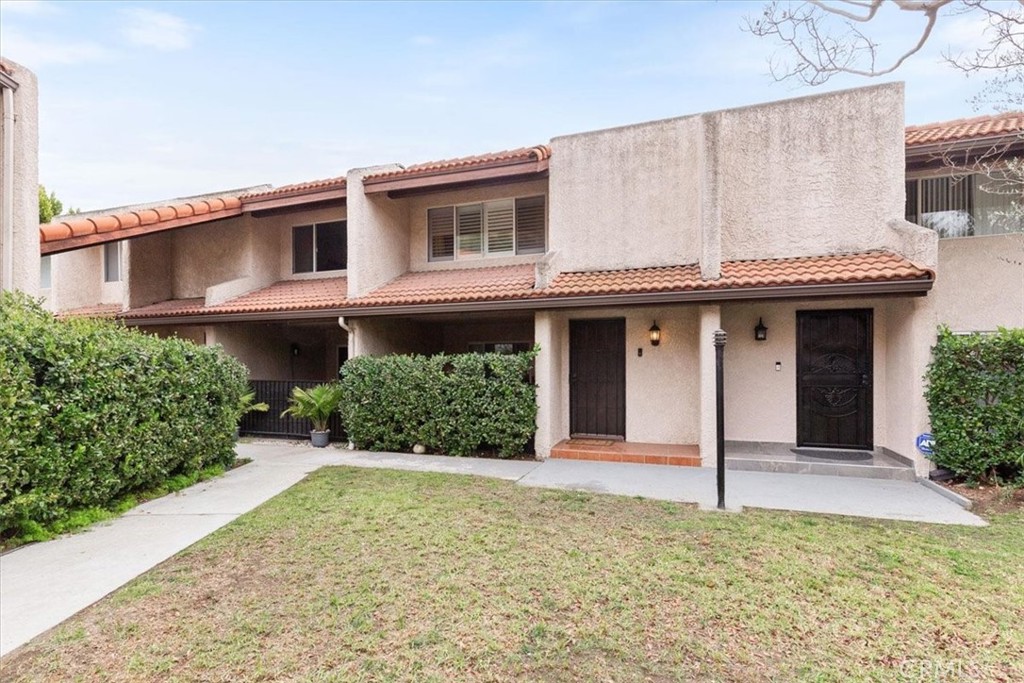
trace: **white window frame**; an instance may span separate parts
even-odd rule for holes
[[[548,193],[529,193],[522,195],[514,195],[477,201],[429,206],[424,210],[426,239],[427,261],[431,263],[440,263],[456,261],[473,261],[489,258],[534,257],[543,255],[548,249]],[[518,254],[516,250],[518,242],[518,221],[516,217],[516,201],[535,197],[544,197],[544,251],[527,254]],[[512,240],[513,247],[512,251],[490,252],[487,247],[487,205],[511,201],[514,224]],[[481,220],[481,253],[459,257],[458,222],[458,208],[472,206],[480,206],[482,211]],[[453,253],[451,257],[435,257],[432,251],[429,214],[431,210],[449,208],[453,211],[453,226],[454,234]]]

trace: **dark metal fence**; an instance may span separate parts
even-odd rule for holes
[[[258,436],[308,438],[311,428],[310,422],[305,419],[300,419],[290,416],[281,417],[281,413],[287,408],[292,388],[297,386],[306,389],[324,383],[321,381],[283,380],[250,380],[251,387],[256,393],[256,402],[266,402],[270,407],[266,412],[250,412],[243,416],[240,425],[240,435]],[[343,429],[340,414],[334,413],[329,420],[330,435],[331,441],[343,441],[347,438]]]

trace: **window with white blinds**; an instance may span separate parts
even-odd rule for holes
[[[443,261],[544,253],[546,249],[545,196],[536,196],[462,205],[430,208],[427,213],[429,261]]]
[[[1024,218],[1021,210],[1024,204],[1020,186],[1012,181],[1000,182],[999,179],[980,174],[962,174],[953,176],[941,176],[906,180],[906,219],[937,232],[940,237],[960,237],[997,234],[1021,231],[1024,227]]]

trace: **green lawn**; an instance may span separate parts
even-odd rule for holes
[[[944,527],[762,511],[728,514],[698,512],[693,507],[644,500],[529,489],[507,482],[458,476],[336,468],[322,471],[155,569],[2,662],[4,680],[229,681],[307,680],[312,681],[1022,681],[1024,676],[1024,513],[995,515],[989,528]]]

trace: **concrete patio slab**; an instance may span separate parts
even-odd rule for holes
[[[333,447],[321,450],[298,444],[240,443],[236,452],[254,461],[217,478],[142,505],[111,522],[99,524],[86,531],[17,549],[0,557],[0,655],[10,652],[141,574],[286,489],[322,466],[337,465],[482,476],[514,481],[527,486],[590,491],[692,503],[713,508],[716,502],[714,469],[569,460],[517,461],[354,451]],[[985,525],[984,521],[941,495],[916,483],[797,474],[730,471],[727,475],[727,502],[730,508],[754,507],[946,524]]]
[[[814,475],[739,471],[729,470],[726,475],[727,505],[731,507],[761,508],[933,523],[985,526],[986,522],[950,500],[915,482]],[[712,509],[717,502],[715,468],[688,468],[652,465],[549,460],[518,482],[524,485],[625,495],[696,504]]]

